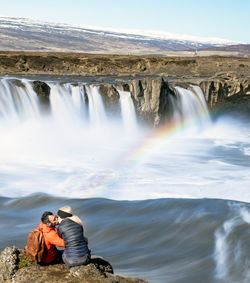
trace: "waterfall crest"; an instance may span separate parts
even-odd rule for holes
[[[14,84],[15,80],[7,79],[0,79],[0,119],[10,121],[19,122],[26,119],[31,119],[39,117],[39,103],[38,98],[35,92],[31,86],[28,80],[22,79],[18,84]]]
[[[210,117],[206,102],[202,91],[200,87],[191,85],[188,89],[183,88],[178,86],[175,87],[175,96],[169,95],[170,102],[173,114],[172,118],[176,124],[182,124],[185,122],[190,122],[194,120],[198,121],[199,125],[203,126],[210,121]]]
[[[99,93],[99,90],[97,86],[87,86],[86,88],[89,101],[89,114],[90,120],[93,125],[99,125],[105,124],[107,119],[104,107],[103,102]]]
[[[122,120],[121,126],[125,129],[126,132],[135,131],[137,127],[137,118],[133,100],[130,92],[126,91],[116,90],[119,95],[119,103],[116,107],[121,108],[117,110],[118,116],[111,115],[107,115],[103,98],[103,94],[101,94],[99,86],[82,83],[70,83],[46,82],[50,88],[49,102],[50,104],[50,116],[53,120],[63,124],[78,123],[87,124],[91,126],[100,126],[107,125],[114,122],[114,120]],[[31,119],[37,119],[43,116],[41,104],[36,93],[33,88],[33,80],[23,79],[19,80],[12,78],[2,78],[0,81],[0,120],[10,120],[20,122]],[[182,124],[186,121],[197,119],[202,126],[209,121],[209,115],[205,99],[202,90],[197,86],[191,86],[187,89],[175,86],[175,95],[169,94],[169,107],[172,113],[170,119],[177,124]]]
[[[137,121],[136,120],[136,114],[133,102],[131,98],[131,96],[130,92],[123,91],[119,91],[120,97],[121,110],[123,121],[126,131],[132,131],[136,130]]]

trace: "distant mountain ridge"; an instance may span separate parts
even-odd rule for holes
[[[112,54],[164,54],[164,52],[173,51],[204,49],[238,44],[243,42],[238,42],[215,38],[201,38],[193,36],[177,35],[164,32],[151,31],[119,30],[104,28],[92,27],[64,24],[52,23],[22,18],[6,17],[0,16],[0,50],[5,51],[38,51],[71,52],[101,53]]]

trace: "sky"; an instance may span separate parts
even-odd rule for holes
[[[216,37],[236,41],[241,41],[246,43],[250,43],[250,0],[155,0],[38,0],[0,0],[0,15],[5,16],[22,17],[60,23],[83,25],[122,29],[151,30],[204,37]]]

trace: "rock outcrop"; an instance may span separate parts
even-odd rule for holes
[[[174,94],[170,88],[167,82],[161,78],[152,79],[150,78],[146,78],[138,80],[133,80],[130,82],[128,82],[129,89],[132,96],[137,113],[137,116],[144,122],[148,124],[158,125],[160,122],[164,122],[167,117],[168,113],[169,113],[168,108],[169,102],[168,104],[169,95]],[[127,84],[123,87],[126,89]]]
[[[39,99],[40,105],[42,111],[49,111],[50,109],[50,98],[49,100],[50,92],[50,87],[44,82],[38,81],[34,81],[33,84],[33,88],[37,95]]]
[[[107,108],[107,113],[110,115],[114,115],[119,113],[120,111],[120,106],[119,108],[120,103],[119,100],[120,96],[118,90],[111,84],[101,84],[99,87],[99,93],[101,94],[104,104],[106,110]]]
[[[19,255],[19,251],[17,248],[13,247],[6,247],[0,254],[0,282],[3,282],[11,280],[15,275],[16,272],[18,268]]]
[[[235,95],[235,96],[239,96],[250,95],[250,80],[246,78],[238,78],[237,76],[228,74],[220,77],[218,75],[216,78],[212,78],[205,80],[201,81],[199,85],[202,89],[205,95],[206,100],[210,108],[214,107],[218,104],[220,104],[224,102],[226,103],[227,98],[228,98]]]
[[[41,283],[47,282],[54,283],[86,283],[103,283],[141,283],[148,282],[142,279],[125,277],[112,274],[112,273],[108,266],[103,266],[94,262],[85,266],[74,267],[67,269],[64,264],[57,264],[45,266],[33,263],[25,254],[23,250],[20,250],[14,247],[6,247],[0,254],[0,282],[13,283],[17,282],[22,283],[32,282]]]

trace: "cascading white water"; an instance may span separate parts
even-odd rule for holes
[[[125,91],[121,91],[119,90],[121,109],[123,121],[125,128],[126,131],[128,132],[135,131],[137,127],[136,115],[134,106],[133,101],[132,101],[130,92]]]
[[[68,83],[47,82],[51,90],[50,94],[51,116],[55,121],[62,122],[62,124],[83,120],[87,121],[89,119],[91,125],[103,125],[108,121],[105,111],[101,95],[100,95],[98,86],[86,86],[86,93],[89,105],[87,106],[85,102],[84,91],[84,85],[75,85]],[[32,81],[25,79],[20,80],[18,84],[14,79],[8,79],[4,78],[0,80],[0,119],[5,120],[19,121],[27,119],[32,119],[40,117],[39,101],[37,95],[33,89],[32,85]],[[122,119],[126,130],[134,130],[136,127],[136,117],[133,103],[129,92],[120,92],[121,97],[120,100]],[[89,113],[87,110],[88,106]]]
[[[32,81],[22,79],[20,84],[15,84],[14,79],[0,79],[0,114],[2,118],[6,120],[11,119],[16,121],[26,119],[35,118],[39,117],[39,103],[38,98],[32,87]],[[87,114],[87,106],[85,105],[84,90],[84,85],[74,85],[69,83],[59,84],[61,83],[50,82],[49,85],[51,89],[50,100],[53,119],[59,121],[70,122],[82,120],[86,120]],[[176,93],[176,97],[170,96],[170,100],[173,110],[173,118],[177,124],[185,121],[196,118],[201,119],[201,123],[205,122],[204,115],[209,119],[208,109],[201,89],[197,86],[191,86],[189,90],[179,87],[175,87]],[[88,113],[91,125],[103,125],[107,122],[107,118],[98,86],[86,86],[86,94],[88,98]],[[119,91],[120,99],[121,114],[124,126],[127,131],[133,131],[137,128],[135,109],[129,92],[123,91]]]
[[[208,197],[250,200],[250,194],[248,188],[250,181],[247,167],[249,155],[249,135],[243,124],[224,123],[209,125],[203,128],[207,109],[201,90],[197,86],[192,86],[187,90],[176,87],[176,96],[168,95],[172,102],[173,114],[177,124],[190,120],[200,121],[202,131],[186,132],[186,127],[174,127],[181,130],[178,135],[165,135],[161,140],[160,146],[154,145],[159,139],[150,137],[151,130],[139,127],[131,133],[132,127],[136,124],[133,107],[132,100],[128,93],[120,92],[121,101],[121,117],[117,119],[106,114],[98,87],[81,83],[72,83],[47,82],[51,88],[50,98],[51,106],[51,114],[40,115],[40,107],[37,97],[34,92],[31,80],[16,80],[4,77],[0,82],[0,127],[1,131],[0,148],[0,173],[3,195],[17,196],[39,191],[55,194],[62,193],[66,196],[87,197],[108,197],[118,199],[139,199],[165,197]],[[112,177],[116,179],[115,185],[111,188],[106,185]],[[241,179],[240,193],[234,189]],[[128,169],[137,162],[141,165],[132,170]],[[6,125],[5,121],[14,119],[16,122]],[[193,127],[193,123],[189,123],[188,129]],[[225,178],[226,174],[231,178]]]
[[[217,229],[215,233],[215,243],[214,258],[216,265],[215,273],[215,277],[223,282],[249,282],[249,278],[250,274],[249,268],[247,268],[248,264],[247,251],[245,246],[247,242],[246,241],[246,237],[248,229],[250,222],[250,215],[246,208],[242,208],[239,204],[234,204],[231,208],[233,212],[235,212],[236,217],[230,219],[224,222],[222,226]]]
[[[186,89],[179,87],[175,87],[176,97],[170,96],[170,101],[172,104],[173,114],[173,118],[176,123],[186,123],[195,119],[199,121],[201,125],[210,121],[209,114],[207,106],[202,90],[197,86],[190,86],[190,88]]]
[[[87,93],[89,101],[89,112],[90,120],[93,125],[100,126],[105,124],[107,119],[103,104],[101,97],[99,93],[99,88],[96,86],[86,86]]]
[[[51,90],[50,96],[50,100],[52,111],[52,117],[58,122],[62,124],[65,123],[71,123],[78,122],[84,119],[84,115],[86,111],[85,106],[83,94],[82,86],[73,86],[68,83],[64,84],[54,83],[49,83]]]
[[[38,98],[31,85],[29,81],[24,79],[21,80],[19,85],[16,85],[13,80],[9,79],[0,79],[0,118],[2,118],[6,121],[11,121],[15,122],[24,120],[29,119],[37,118],[39,115],[39,105]]]
[[[200,87],[198,86],[192,85],[190,86],[192,90],[193,90],[196,95],[197,99],[198,97],[199,105],[200,103],[202,110],[203,108],[203,111],[207,117],[209,117],[209,113],[206,101],[203,93]]]
[[[87,113],[86,112],[86,108],[84,96],[84,92],[83,85],[77,86],[71,86],[71,91],[73,103],[79,116],[83,118],[83,114]]]

